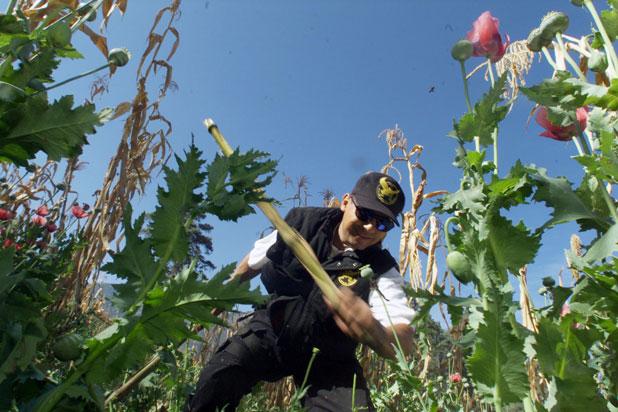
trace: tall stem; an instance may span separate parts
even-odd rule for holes
[[[604,182],[601,181],[598,186],[602,196],[608,207],[609,211],[611,215],[614,220],[614,223],[618,223],[618,213],[616,210],[616,206],[614,201],[608,192]],[[581,135],[572,138],[578,148],[580,156],[592,154],[591,150],[587,143],[586,139]]]
[[[494,128],[493,132],[492,130],[493,149],[494,171],[494,175],[498,175],[498,137],[497,128]],[[492,66],[492,62],[488,59],[487,63],[488,67],[488,71],[492,88],[494,87],[495,83],[495,79]]]
[[[557,70],[556,65],[556,64],[548,49],[546,48],[548,47],[542,47],[542,51],[545,57],[548,62],[552,67],[554,70],[555,71]]]
[[[110,66],[110,63],[106,63],[106,64],[99,67],[83,73],[72,77],[60,82],[56,83],[45,89],[44,90],[44,91],[48,91],[56,88],[63,85],[78,79],[84,77],[88,76],[104,69],[105,69]],[[42,92],[38,92],[33,94],[34,96]]]
[[[495,127],[492,133],[493,143],[493,157],[495,169],[494,170],[494,175],[498,175],[498,129],[496,128]]]
[[[562,36],[562,34],[558,32],[556,36],[557,41],[560,48],[567,61],[571,66],[581,80],[586,81],[586,77],[581,70],[578,65],[573,59],[568,52],[564,43]]]
[[[590,13],[602,37],[603,41],[603,45],[607,55],[609,59],[608,60],[610,70],[610,74],[612,78],[616,76],[618,68],[618,57],[612,43],[602,22],[595,7],[594,6],[592,0],[585,0],[584,4]]]
[[[470,99],[468,84],[467,74],[466,73],[464,61],[460,61],[460,65],[462,77],[464,88],[464,94],[468,111],[469,113],[473,113],[473,108]],[[475,148],[477,152],[480,152],[480,139],[477,135],[474,139],[475,143]]]
[[[490,59],[487,60],[488,72],[490,79],[491,86],[493,87],[495,83],[495,80],[492,67],[492,63]]]
[[[6,11],[6,15],[11,15],[13,12],[15,8],[15,6],[17,2],[17,0],[10,0]]]

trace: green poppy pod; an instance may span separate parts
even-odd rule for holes
[[[473,44],[469,40],[463,39],[456,42],[451,51],[451,54],[454,59],[462,62],[466,60],[472,56],[473,52]]]
[[[569,23],[569,19],[567,15],[561,12],[552,11],[543,17],[542,21],[539,27],[542,34],[543,39],[547,40],[551,40],[558,33],[564,33],[568,29]]]
[[[113,48],[109,53],[108,58],[108,62],[113,65],[120,67],[124,66],[128,63],[130,59],[130,55],[129,51],[125,48]]]
[[[449,252],[446,258],[446,262],[447,266],[458,280],[463,283],[467,283],[471,281],[473,277],[471,266],[469,261],[463,253],[457,251]]]

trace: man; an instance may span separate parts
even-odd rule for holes
[[[298,386],[303,382],[314,347],[319,349],[307,376],[308,391],[302,403],[309,411],[350,411],[353,405],[359,410],[373,410],[368,389],[355,353],[357,343],[366,343],[382,356],[394,359],[397,341],[406,352],[412,347],[412,330],[409,325],[414,313],[407,305],[396,260],[380,246],[388,231],[394,227],[405,203],[404,195],[398,183],[385,173],[369,172],[361,177],[350,194],[345,194],[339,208],[294,208],[286,217],[286,222],[300,233],[311,245],[324,269],[342,291],[341,300],[337,305],[327,302],[313,280],[275,231],[257,242],[252,250],[238,265],[235,275],[247,281],[260,272],[263,284],[272,297],[265,308],[255,311],[248,324],[222,346],[204,368],[200,377],[195,395],[188,404],[188,411],[198,412],[235,409],[242,397],[259,381],[274,381],[292,374]]]

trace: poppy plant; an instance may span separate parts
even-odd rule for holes
[[[45,216],[49,215],[49,211],[47,207],[48,206],[42,205],[37,208],[36,213],[39,216],[45,217]]]
[[[501,35],[499,33],[499,20],[491,15],[490,11],[484,11],[473,24],[472,29],[468,32],[466,37],[473,45],[473,55],[487,57],[493,63],[497,62],[504,56],[506,49],[510,42],[509,36],[505,35],[505,42],[503,43]]]
[[[11,220],[14,216],[14,214],[13,212],[3,208],[0,208],[0,220],[5,221]]]
[[[459,372],[452,374],[449,378],[452,383],[460,383],[462,379],[462,378]]]
[[[87,217],[88,217],[89,213],[85,210],[88,208],[79,206],[80,205],[76,203],[72,205],[71,212],[77,219],[81,219]]]
[[[560,141],[570,141],[575,136],[580,135],[582,131],[586,129],[588,116],[587,109],[582,107],[577,109],[576,114],[577,124],[575,123],[565,126],[556,125],[549,120],[548,115],[548,111],[546,107],[542,106],[537,110],[536,117],[536,122],[546,130],[539,135]]]
[[[45,217],[38,215],[36,215],[32,217],[32,221],[35,225],[43,227],[47,224],[47,220]]]

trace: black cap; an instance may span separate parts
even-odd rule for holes
[[[374,172],[367,172],[358,180],[351,193],[357,206],[375,211],[391,219],[398,225],[397,216],[402,212],[405,202],[405,198],[404,193],[399,184],[390,176],[382,173]]]

